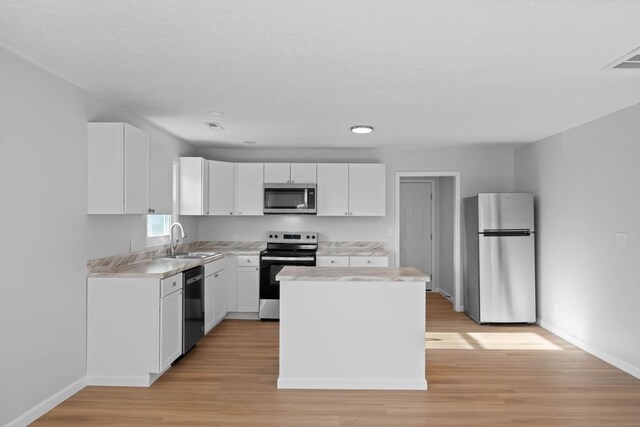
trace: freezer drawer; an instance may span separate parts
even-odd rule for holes
[[[479,295],[480,323],[534,323],[536,319],[535,288],[534,236],[489,236],[479,235]]]
[[[478,196],[478,231],[482,232],[486,230],[503,230],[507,229],[516,230],[534,230],[534,220],[533,197],[533,193],[479,193]]]

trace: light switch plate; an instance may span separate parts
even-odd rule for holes
[[[627,248],[627,234],[625,233],[616,233],[616,247],[619,248]]]

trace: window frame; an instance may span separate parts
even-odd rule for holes
[[[172,166],[173,168],[172,193],[172,205],[171,224],[178,222],[179,210],[179,162],[175,159]],[[149,230],[148,223],[148,219],[149,215],[145,215],[145,220],[144,220],[146,244],[145,247],[148,248],[171,244],[170,228],[168,234],[160,236],[154,236],[150,237],[148,234]]]

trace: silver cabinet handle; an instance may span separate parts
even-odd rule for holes
[[[257,267],[256,266],[255,271],[258,271],[260,269]]]
[[[370,264],[371,262],[371,260],[367,260],[367,263]]]
[[[215,274],[214,276],[215,278],[219,277],[219,274]]]
[[[347,216],[350,214],[347,212],[345,212],[345,215]]]
[[[251,263],[251,260],[249,259],[247,259],[247,263]]]
[[[333,264],[335,263],[335,260],[333,260],[329,261]]]
[[[233,212],[230,212],[230,215],[233,215]]]
[[[176,282],[173,282],[172,285],[172,287],[175,287],[176,286]]]

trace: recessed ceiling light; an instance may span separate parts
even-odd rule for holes
[[[209,111],[206,113],[212,116],[220,116],[224,115],[224,112],[218,111]]]
[[[252,145],[256,144],[256,141],[244,141],[244,144]]]
[[[356,125],[351,127],[351,131],[354,133],[363,134],[370,133],[374,130],[372,126],[364,125]]]

